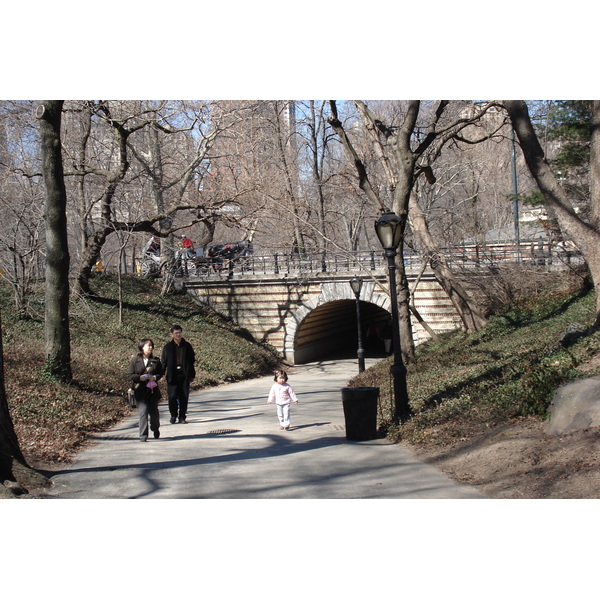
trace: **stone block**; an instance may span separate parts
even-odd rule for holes
[[[550,407],[551,420],[546,427],[546,432],[550,434],[558,434],[569,433],[573,431],[588,429],[594,427],[600,427],[600,378],[588,378],[573,381],[559,387],[556,391]]]

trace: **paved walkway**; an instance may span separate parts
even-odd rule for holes
[[[447,499],[484,498],[477,491],[456,484],[436,469],[418,461],[407,448],[381,440],[355,442],[346,440],[340,390],[357,371],[356,360],[302,364],[288,370],[291,382],[301,402],[292,406],[292,430],[279,431],[275,405],[265,404],[272,376],[200,391],[191,395],[187,424],[170,424],[167,403],[161,404],[161,437],[140,444],[137,434],[137,412],[109,431],[94,436],[93,444],[78,455],[77,460],[52,478],[56,485],[47,496],[58,498],[94,499],[115,498],[189,499],[374,499],[382,498]]]

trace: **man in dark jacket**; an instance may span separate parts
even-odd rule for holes
[[[180,423],[187,423],[186,418],[190,385],[196,375],[194,366],[195,358],[195,353],[191,344],[182,337],[182,327],[178,325],[173,325],[170,330],[172,338],[163,348],[161,359],[167,384],[167,393],[172,425],[178,418]]]

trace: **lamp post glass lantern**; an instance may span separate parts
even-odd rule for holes
[[[353,291],[355,295],[360,296],[361,289],[362,289],[363,282],[362,278],[358,277],[353,277],[350,281],[350,286]]]
[[[357,320],[358,342],[357,357],[358,359],[359,373],[362,373],[365,369],[364,349],[362,342],[360,311],[360,294],[363,282],[362,278],[358,277],[353,277],[349,283],[353,292],[354,292],[356,299],[356,316]]]
[[[406,381],[406,368],[403,363],[401,350],[399,324],[398,304],[396,286],[396,271],[395,258],[397,254],[397,248],[402,239],[404,220],[391,211],[382,214],[375,224],[375,230],[378,238],[384,249],[388,264],[391,308],[392,312],[392,330],[394,362],[390,369],[393,385],[393,398],[392,419],[395,425],[410,418],[411,410],[409,405]]]
[[[402,238],[404,221],[394,213],[389,211],[382,214],[379,219],[375,222],[375,227],[376,233],[381,244],[384,249],[389,250],[393,249],[395,257],[396,250]]]

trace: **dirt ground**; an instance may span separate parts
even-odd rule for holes
[[[465,442],[450,448],[433,450],[424,448],[414,450],[420,459],[432,464],[457,482],[475,487],[490,499],[540,499],[544,498],[565,499],[600,499],[600,428],[596,428],[562,435],[549,435],[544,432],[545,423],[528,421],[498,428],[478,439]]]

